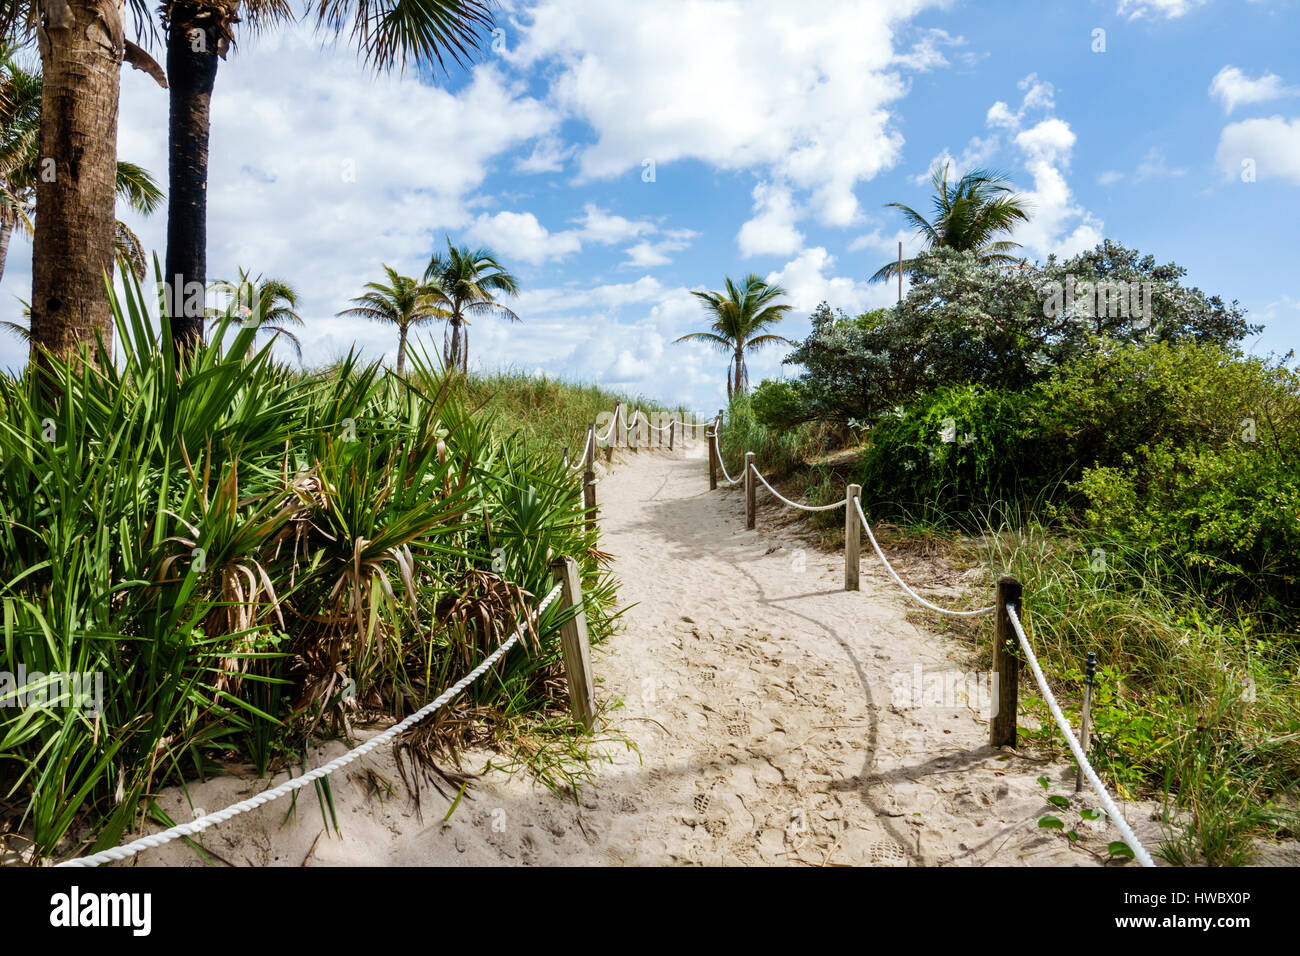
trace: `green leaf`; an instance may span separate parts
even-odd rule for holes
[[[1108,846],[1108,853],[1113,857],[1118,857],[1130,859],[1134,859],[1134,852],[1124,841],[1112,841]]]
[[[1051,795],[1046,798],[1048,803],[1062,809],[1068,809],[1070,805],[1068,798],[1061,795]]]
[[[1038,820],[1038,828],[1043,829],[1064,829],[1064,825],[1061,820],[1053,816],[1046,816]]]

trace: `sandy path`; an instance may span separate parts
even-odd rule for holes
[[[759,531],[745,531],[743,497],[737,490],[708,492],[703,446],[684,453],[641,453],[617,467],[599,486],[605,549],[613,554],[628,611],[622,631],[595,657],[599,697],[624,702],[610,714],[614,728],[635,743],[641,755],[617,747],[576,801],[555,795],[524,775],[486,774],[444,824],[449,798],[425,791],[421,815],[407,798],[387,752],[367,764],[396,784],[397,793],[383,800],[366,793],[359,775],[336,779],[334,790],[343,834],[324,833],[316,798],[309,790],[288,819],[285,804],[274,804],[209,831],[204,844],[235,864],[617,864],[1090,865],[1096,860],[1035,823],[1048,810],[1037,777],[1050,776],[1056,793],[1073,797],[1073,776],[1065,765],[1048,766],[988,748],[986,723],[961,691],[976,689],[979,677],[969,676],[938,697],[943,675],[962,674],[966,652],[958,643],[928,634],[905,619],[905,604],[872,555],[864,556],[861,592],[842,591],[842,561],[772,527],[767,508],[760,506]],[[268,782],[225,778],[191,788],[192,805],[210,810],[264,788]],[[145,864],[197,862],[193,852],[176,843],[143,856]],[[1150,848],[1160,837],[1147,808],[1131,807],[1128,818]],[[1078,830],[1087,846],[1102,850],[1116,831],[1085,823]],[[180,820],[190,816],[182,794],[173,791],[160,800]],[[1078,823],[1077,808],[1097,805],[1086,791],[1061,818]],[[334,743],[320,750],[312,765],[344,750]]]

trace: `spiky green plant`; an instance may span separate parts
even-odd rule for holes
[[[349,357],[328,370],[303,374],[276,365],[233,311],[217,324],[210,344],[176,365],[168,316],[153,318],[142,288],[131,280],[113,301],[122,361],[50,362],[48,372],[0,378],[0,671],[102,674],[104,699],[98,715],[56,700],[0,709],[0,800],[18,809],[22,829],[43,857],[94,845],[109,846],[138,821],[141,803],[160,788],[212,772],[232,757],[271,771],[315,734],[334,732],[345,706],[398,716],[430,700],[512,630],[550,585],[552,556],[573,555],[582,567],[591,630],[597,639],[608,633],[612,586],[579,514],[580,488],[553,445],[528,444],[468,405],[443,375],[418,356],[410,380]],[[432,732],[440,748],[453,752],[469,717],[483,713],[556,719],[559,611],[535,624],[527,647],[516,648],[466,697],[449,706]]]

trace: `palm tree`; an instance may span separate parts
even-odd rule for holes
[[[255,321],[258,332],[270,332],[275,337],[283,336],[291,345],[300,361],[302,357],[301,341],[290,329],[304,327],[304,321],[298,312],[299,292],[286,281],[274,278],[250,277],[247,271],[240,268],[238,282],[220,281],[213,284],[215,288],[231,297],[231,304],[245,321]],[[210,323],[215,326],[222,320],[222,315],[210,316]]]
[[[42,75],[24,68],[13,45],[0,43],[0,279],[4,273],[11,236],[17,227],[32,234],[38,187],[42,174],[40,143],[42,92]],[[158,184],[148,171],[135,164],[117,160],[113,185],[117,197],[142,214],[151,214],[162,204],[163,196]],[[144,278],[147,259],[138,238],[121,220],[113,220],[113,258],[127,263],[137,277]],[[26,340],[31,341],[36,338],[28,328],[24,330]],[[10,322],[13,331],[22,327]],[[35,339],[45,345],[54,344]]]
[[[40,173],[32,184],[38,214],[34,229],[31,308],[31,336],[36,357],[42,345],[57,354],[69,354],[99,337],[111,344],[113,325],[102,276],[113,268],[115,244],[114,197],[116,182],[116,148],[120,73],[124,60],[163,80],[163,70],[140,47],[125,38],[123,3],[118,0],[0,0],[0,36],[12,38],[22,47],[37,38],[41,64]],[[147,0],[128,0],[138,28],[148,18]]]
[[[704,303],[714,319],[710,331],[690,333],[677,338],[676,342],[693,341],[705,342],[733,355],[734,367],[728,369],[727,393],[729,398],[742,393],[749,382],[745,357],[747,353],[775,343],[794,344],[789,339],[764,331],[782,319],[793,306],[774,301],[788,294],[784,288],[769,284],[755,274],[749,274],[739,288],[728,276],[724,291],[692,291]]]
[[[161,11],[167,46],[167,76],[170,82],[168,227],[165,276],[173,287],[173,301],[181,302],[186,285],[206,282],[206,242],[208,151],[210,128],[210,104],[219,62],[235,42],[235,23],[256,31],[296,18],[288,0],[163,0]],[[472,57],[482,34],[491,29],[494,21],[484,0],[317,0],[316,19],[337,35],[348,29],[367,65],[377,70],[435,64],[444,68],[446,57],[460,64]],[[178,351],[200,343],[203,336],[203,316],[174,318],[173,330]]]
[[[445,320],[450,318],[446,300],[437,288],[413,278],[403,276],[385,264],[389,285],[373,282],[365,285],[366,293],[351,300],[355,306],[341,311],[336,315],[358,317],[397,325],[399,333],[399,340],[396,369],[399,375],[403,372],[408,334],[411,329],[434,320]]]
[[[497,315],[513,322],[521,320],[517,314],[496,300],[496,294],[518,295],[519,287],[516,278],[502,267],[491,252],[485,249],[471,250],[465,247],[455,247],[447,236],[447,253],[434,253],[424,275],[425,282],[437,290],[445,302],[447,326],[444,342],[444,361],[447,368],[467,371],[468,363],[470,316]]]
[[[0,279],[4,273],[12,232],[18,227],[32,234],[37,181],[40,177],[39,131],[41,116],[41,76],[27,71],[19,62],[12,46],[0,43]],[[117,161],[114,187],[118,198],[143,215],[149,215],[161,205],[163,196],[158,184],[148,171],[133,163]],[[114,230],[115,259],[126,259],[138,277],[144,276],[145,258],[139,238],[122,222],[116,220]]]
[[[1029,221],[1026,206],[1004,177],[984,170],[972,170],[954,184],[949,183],[949,163],[932,171],[932,181],[936,194],[933,199],[934,217],[932,222],[913,209],[901,203],[890,203],[886,206],[899,209],[922,237],[927,250],[943,247],[961,251],[974,251],[981,262],[993,264],[1010,264],[1020,260],[1009,252],[1019,247],[1018,243],[994,238],[998,235],[1011,230],[1017,223]],[[891,262],[881,268],[871,277],[871,281],[881,281],[899,275],[899,262]],[[902,272],[907,273],[914,269],[918,260],[914,258],[902,262]]]

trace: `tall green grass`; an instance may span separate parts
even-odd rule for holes
[[[471,374],[460,386],[468,403],[488,416],[496,432],[502,434],[516,433],[539,447],[561,449],[567,447],[575,460],[582,451],[587,423],[598,423],[599,433],[618,402],[622,403],[629,418],[637,406],[647,412],[675,412],[684,419],[687,414],[683,408],[672,409],[644,398],[590,384],[576,384],[553,378],[533,375],[517,371],[501,371],[487,374]]]
[[[156,790],[246,760],[265,773],[293,758],[312,735],[336,733],[352,718],[407,714],[428,701],[495,647],[551,588],[551,558],[569,554],[580,561],[593,637],[607,635],[615,588],[577,511],[581,491],[547,436],[480,409],[460,384],[425,364],[403,379],[349,357],[328,371],[300,374],[273,365],[268,347],[252,353],[254,331],[228,319],[186,367],[175,366],[166,316],[156,332],[139,285],[130,285],[113,309],[125,358],[117,367],[101,349],[98,364],[52,360],[43,380],[0,378],[0,671],[102,673],[104,702],[98,715],[53,699],[0,708],[0,793],[41,857],[67,851],[67,836],[89,830],[95,849],[115,844]],[[502,726],[517,727],[521,714],[563,724],[558,636],[564,612],[553,608],[494,670],[442,713],[421,748],[425,754],[454,752],[472,713],[496,714]]]
[[[1057,694],[1077,704],[1085,654],[1095,652],[1101,665],[1100,689],[1093,709],[1092,761],[1126,798],[1159,796],[1167,798],[1165,858],[1179,863],[1242,864],[1252,859],[1255,837],[1285,837],[1297,834],[1296,788],[1300,775],[1300,694],[1295,683],[1300,660],[1294,635],[1269,633],[1258,618],[1231,614],[1200,597],[1198,589],[1156,553],[1111,542],[1104,551],[1031,521],[988,536],[990,570],[1018,577],[1025,589],[1026,620],[1035,649]],[[1064,744],[1034,693],[1040,729],[1028,735],[1039,744],[1060,752]]]

